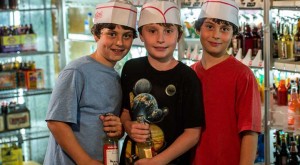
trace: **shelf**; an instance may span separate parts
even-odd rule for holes
[[[31,51],[29,52],[21,52],[5,53],[0,53],[0,58],[14,57],[23,56],[34,56],[45,55],[56,54],[60,52],[41,51]]]
[[[297,1],[289,0],[288,1],[286,0],[282,1],[273,1],[273,3],[272,7],[275,8],[295,8],[300,7],[300,1],[298,0]]]
[[[300,73],[300,61],[294,61],[294,59],[279,59],[274,62],[274,68],[280,71],[298,72]]]
[[[66,0],[65,3],[67,7],[82,7],[80,8],[85,7],[90,7],[95,8],[96,5],[100,3],[102,3],[96,0],[83,1],[81,0]]]
[[[52,93],[52,89],[48,89],[44,88],[46,89],[32,89],[30,90],[22,89],[6,90],[0,91],[0,99],[5,99],[19,97],[23,97],[39,95],[51,94]]]
[[[15,143],[22,143],[25,141],[29,141],[37,139],[48,138],[50,134],[50,132],[48,128],[46,127],[31,127],[33,128],[29,128],[12,131],[5,132],[1,132],[0,135],[0,144]]]
[[[19,12],[24,11],[37,11],[52,10],[57,10],[57,8],[56,7],[53,7],[49,8],[39,8],[25,9],[12,9],[0,10],[0,14],[2,11],[3,13],[6,12],[12,12],[21,11]]]
[[[70,41],[85,42],[95,42],[94,37],[93,39],[93,35],[89,34],[80,34],[70,33],[68,34],[68,38]],[[137,38],[133,40],[133,46],[144,46],[143,42],[138,38]]]

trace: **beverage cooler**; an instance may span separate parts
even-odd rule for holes
[[[96,48],[96,44],[89,30],[92,24],[95,6],[102,1],[96,0],[0,0],[0,101],[1,105],[0,124],[0,145],[2,153],[13,151],[17,155],[21,155],[19,159],[15,158],[16,161],[34,161],[42,164],[44,158],[49,132],[46,125],[45,119],[48,103],[55,79],[60,70],[73,60],[81,56],[91,54]],[[234,37],[228,52],[250,67],[257,78],[262,104],[262,127],[263,132],[259,137],[259,143],[257,153],[256,164],[276,164],[284,159],[291,159],[300,145],[300,107],[298,101],[300,85],[300,14],[299,10],[300,0],[236,0],[240,8],[239,20],[240,28],[239,34]],[[200,8],[204,0],[176,0],[181,9],[181,19],[184,32],[184,36],[177,46],[174,57],[189,66],[202,58],[202,50],[199,37],[193,28],[194,22],[200,13]],[[115,65],[115,69],[120,72],[125,62],[132,58],[146,56],[146,51],[141,41],[137,38],[127,56]],[[131,0],[133,4],[137,6],[138,12],[145,1]],[[12,157],[1,157],[3,163]]]

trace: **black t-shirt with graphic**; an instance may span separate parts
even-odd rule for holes
[[[195,73],[191,68],[180,62],[171,70],[163,71],[159,71],[153,68],[149,63],[147,57],[140,57],[142,58],[133,59],[126,62],[122,71],[121,79],[123,94],[123,108],[129,109],[132,120],[136,120],[136,115],[131,107],[133,99],[136,95],[142,92],[146,92],[152,95],[156,99],[157,103],[158,109],[163,109],[167,108],[168,112],[161,122],[154,123],[163,130],[164,136],[164,146],[159,150],[160,152],[172,144],[180,134],[182,134],[185,128],[202,127],[204,126],[204,109],[201,83]],[[190,164],[191,155],[191,151],[190,151],[171,162],[174,164]],[[124,159],[125,153],[124,149],[127,143],[125,141],[123,148],[121,159]],[[150,85],[144,81],[138,81],[142,79],[150,81]],[[121,160],[122,164],[124,164],[124,160]]]

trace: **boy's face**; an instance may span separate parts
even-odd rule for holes
[[[113,30],[106,28],[102,29],[101,32],[100,37],[97,41],[97,53],[104,62],[110,66],[114,66],[116,62],[120,60],[127,54],[131,47],[133,40],[133,38],[134,34],[132,30],[127,30],[123,29],[120,25],[117,25]]]
[[[149,25],[144,25],[142,28],[142,35],[140,35],[141,42],[142,41],[143,41],[149,55],[150,56],[156,59],[164,60],[168,60],[169,58],[173,56],[173,53],[176,47],[177,41],[179,36],[179,32],[178,31],[177,26],[173,25],[169,27],[162,26],[158,24],[147,24]]]
[[[231,25],[227,25],[221,22],[222,23],[217,23],[215,22],[211,19],[205,19],[201,27],[200,26],[200,31],[198,31],[200,35],[200,39],[203,49],[204,53],[208,53],[210,55],[214,57],[220,57],[226,54],[227,49],[230,44],[233,34],[233,28]]]

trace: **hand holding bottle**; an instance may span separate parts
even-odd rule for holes
[[[103,122],[103,130],[106,132],[107,136],[112,137],[122,137],[123,133],[123,131],[122,124],[119,117],[112,114],[110,115],[100,115],[99,117],[102,122]]]
[[[136,142],[145,142],[150,136],[150,127],[148,123],[139,123],[136,121],[127,121],[125,122],[124,123],[124,127],[126,132],[129,136],[132,139]]]

